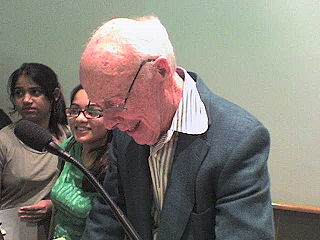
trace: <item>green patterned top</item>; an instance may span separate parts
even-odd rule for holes
[[[85,226],[86,219],[92,207],[92,202],[97,193],[84,192],[82,189],[82,181],[84,174],[77,168],[68,162],[65,162],[63,169],[51,192],[51,196],[56,212],[54,219],[54,238],[64,237],[68,240],[77,240],[81,239]],[[82,162],[82,143],[75,142],[69,151],[72,156],[79,161]],[[63,149],[67,146],[68,142],[72,140],[72,136],[60,145]]]

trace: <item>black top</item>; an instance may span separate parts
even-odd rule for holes
[[[10,124],[11,122],[12,124],[12,122],[8,115],[1,109],[0,110],[0,129],[1,129],[6,126]]]

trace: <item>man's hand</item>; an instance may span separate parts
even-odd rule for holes
[[[41,200],[36,204],[29,206],[24,206],[20,208],[19,212],[20,218],[28,222],[35,223],[36,223],[49,217],[50,217],[52,211],[52,207],[53,205],[51,201],[52,200]]]

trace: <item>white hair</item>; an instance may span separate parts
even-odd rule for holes
[[[165,57],[168,61],[173,72],[175,72],[176,62],[172,45],[169,39],[167,31],[158,18],[154,16],[146,16],[134,19],[126,18],[119,18],[113,19],[101,25],[95,32],[90,40],[89,44],[92,42],[97,45],[102,45],[106,44],[101,50],[105,49],[106,50],[121,54],[127,53],[140,61],[148,58]]]

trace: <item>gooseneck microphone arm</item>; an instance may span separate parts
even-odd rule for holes
[[[109,205],[114,215],[118,221],[122,226],[127,236],[132,240],[143,240],[136,231],[132,225],[118,206],[114,202],[110,197],[103,187],[93,175],[78,161],[74,158],[68,153],[57,145],[53,140],[51,136],[47,131],[36,124],[31,122],[27,120],[20,120],[16,125],[14,132],[17,137],[24,143],[28,146],[36,150],[41,151],[45,150],[53,154],[58,156],[62,159],[74,165],[85,175],[96,190],[102,197],[105,202]]]
[[[66,161],[71,163],[81,170],[91,183],[99,194],[101,194],[101,195],[104,200],[111,208],[114,214],[117,219],[121,224],[129,239],[134,240],[142,240],[141,238],[131,224],[119,207],[113,201],[105,190],[95,177],[91,174],[91,172],[87,169],[78,161],[74,158],[68,153],[62,149],[53,141],[51,141],[45,148],[47,151],[51,153],[60,157]]]

